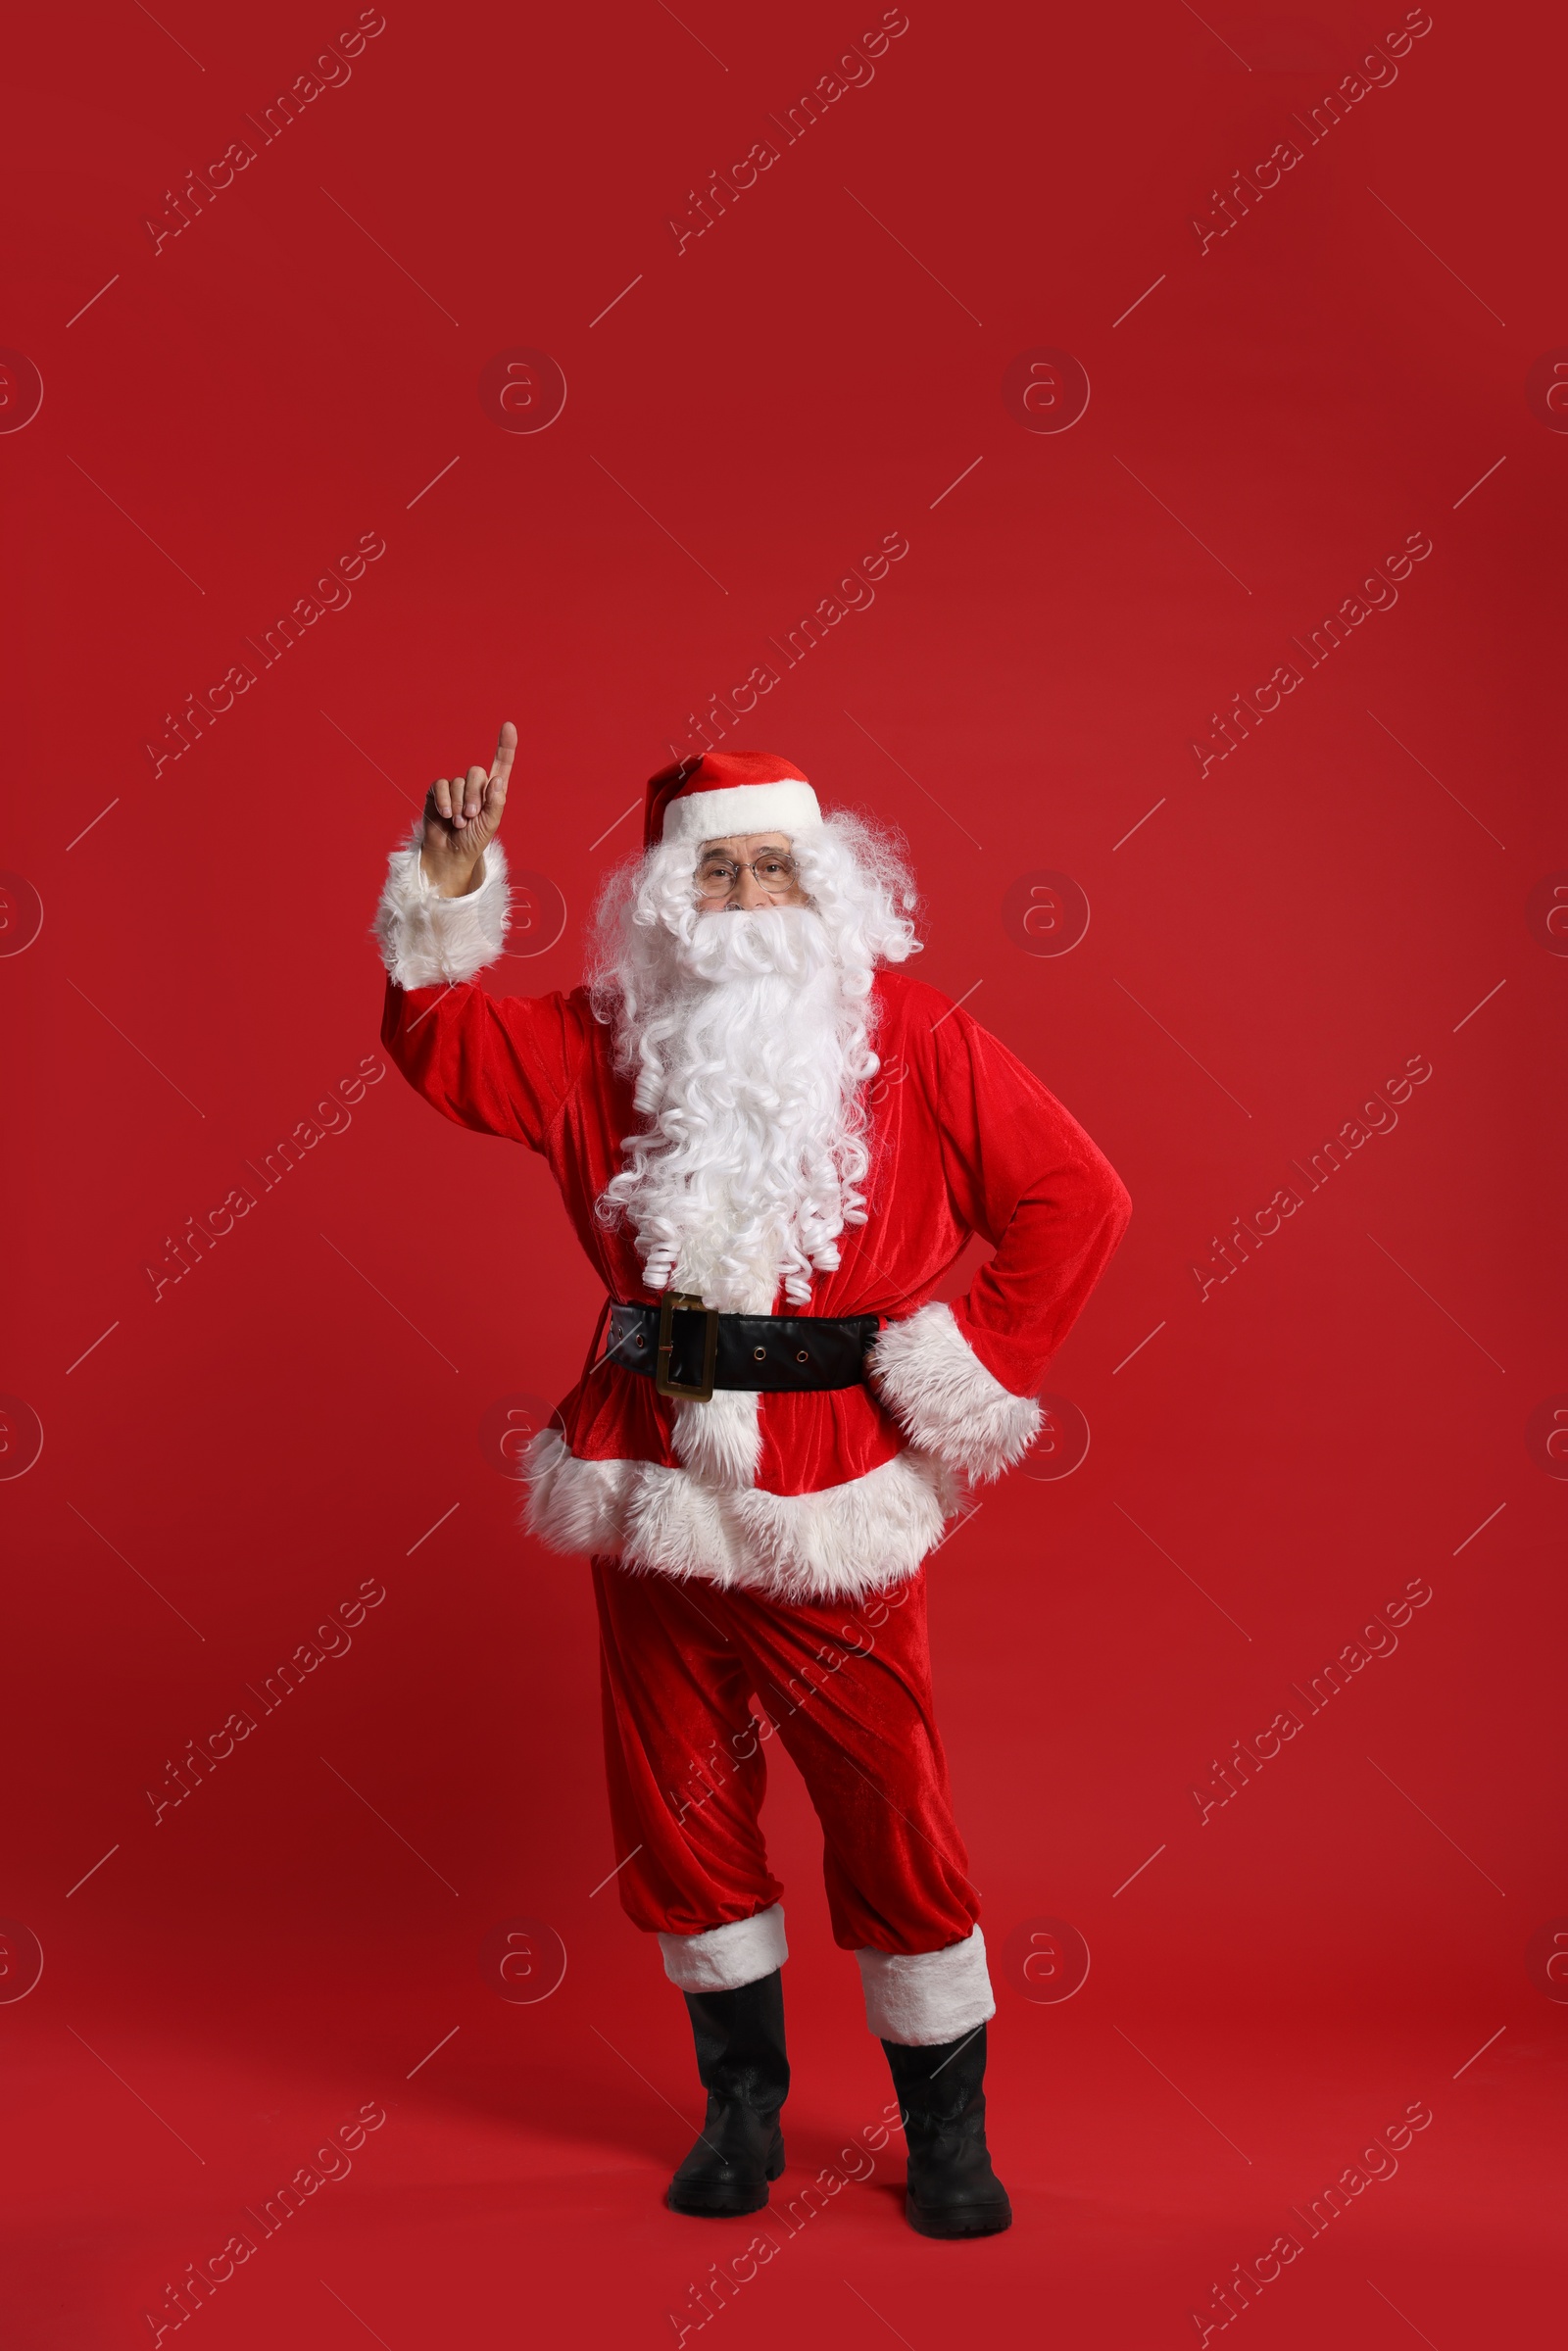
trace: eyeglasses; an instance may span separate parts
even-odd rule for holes
[[[704,858],[697,872],[697,887],[703,898],[726,897],[735,889],[743,872],[751,872],[763,890],[772,895],[783,895],[797,884],[798,869],[794,858],[785,853],[764,851],[754,861],[744,862],[727,857],[711,856]]]

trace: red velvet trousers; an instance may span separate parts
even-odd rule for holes
[[[980,1910],[953,1815],[947,1764],[933,1713],[923,1570],[889,1591],[863,1597],[802,1603],[625,1568],[598,1558],[592,1564],[602,1636],[602,1690],[608,1782],[622,1906],[641,1929],[690,1936],[759,1914],[780,1900],[784,1889],[768,1866],[760,1824],[769,1744],[776,1739],[801,1771],[823,1831],[825,1883],[835,1939],[842,1948],[905,1953],[933,1952],[969,1937]]]

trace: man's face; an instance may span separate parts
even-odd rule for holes
[[[792,868],[790,837],[777,832],[728,837],[702,844],[695,876],[701,912],[717,913],[782,905],[803,906],[809,903]]]

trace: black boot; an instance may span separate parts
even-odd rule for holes
[[[768,2202],[768,2182],[782,2173],[785,2157],[778,2116],[790,2083],[785,2048],[781,1973],[776,1969],[764,1978],[735,1989],[684,1994],[693,2027],[700,2079],[708,2092],[708,2114],[695,2144],[675,2174],[665,2197],[670,2210],[707,2217],[740,2216],[758,2211]]]
[[[983,2082],[986,2063],[986,2029],[983,2023],[970,2033],[944,2044],[917,2047],[883,2041],[899,2099],[907,2151],[906,2216],[911,2228],[932,2238],[965,2238],[998,2233],[1011,2227],[1012,2214],[1006,2192],[995,2176],[986,2146]]]

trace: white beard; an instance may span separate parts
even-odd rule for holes
[[[857,1096],[867,1067],[864,1003],[845,994],[844,973],[821,918],[809,907],[775,906],[699,918],[689,942],[670,938],[666,985],[639,1007],[635,1036],[640,1070],[634,1099],[649,1126],[626,1145],[626,1164],[605,1195],[623,1206],[633,1226],[649,1288],[689,1293],[723,1312],[770,1313],[784,1285],[783,1309],[808,1310],[812,1273],[836,1268],[843,1226],[866,1218],[857,1185],[866,1166]],[[676,1400],[674,1446],[688,1471],[731,1490],[754,1482],[759,1442],[757,1393],[719,1390],[707,1403]]]

